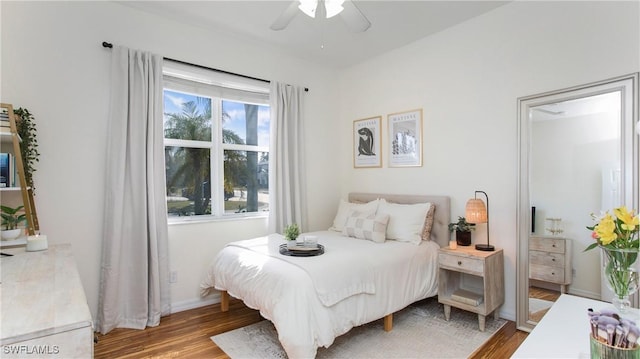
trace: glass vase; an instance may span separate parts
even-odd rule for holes
[[[604,247],[601,246],[603,252],[602,271],[603,279],[609,289],[613,291],[614,295],[612,302],[615,308],[624,313],[630,306],[629,296],[638,290],[638,271],[635,264],[639,252],[637,248],[631,249],[620,249]]]

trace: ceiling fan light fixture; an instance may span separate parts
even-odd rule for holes
[[[326,18],[330,18],[340,13],[344,10],[343,6],[342,6],[345,0],[324,0],[324,3],[326,11]],[[315,19],[316,11],[321,0],[299,0],[300,4],[298,7],[301,11],[310,17]]]
[[[317,8],[318,2],[318,0],[299,0],[300,4],[298,7],[301,11],[311,18],[315,18],[315,13]]]
[[[326,18],[330,18],[340,13],[344,10],[343,6],[342,6],[345,1],[346,0],[325,0],[326,14]]]

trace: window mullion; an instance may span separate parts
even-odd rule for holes
[[[215,130],[212,133],[211,167],[212,171],[211,192],[216,201],[212,200],[212,208],[215,208],[215,217],[222,217],[224,214],[224,171],[223,172],[224,160],[220,147],[222,132],[222,125],[220,121],[221,117],[221,100],[215,97],[212,101],[212,125]]]
[[[244,151],[263,152],[269,152],[269,148],[266,146],[243,145],[237,144],[231,144],[225,143],[227,144],[222,144],[223,149],[226,150]]]
[[[208,141],[204,141],[186,140],[178,139],[164,138],[164,146],[175,146],[179,147],[200,148],[212,148],[213,142]]]

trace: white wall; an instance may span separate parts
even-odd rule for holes
[[[170,21],[111,2],[92,2],[1,2],[1,101],[28,108],[35,115],[41,156],[35,175],[37,190],[36,203],[42,233],[47,234],[51,244],[68,242],[72,245],[90,307],[94,316],[97,311],[103,223],[107,119],[110,83],[109,76],[110,50],[101,47],[102,41],[154,52],[167,57],[261,78],[278,80],[309,87],[311,91],[304,96],[307,104],[307,151],[310,222],[310,230],[326,228],[330,225],[339,196],[338,185],[329,174],[335,173],[337,168],[331,161],[337,154],[331,131],[337,116],[331,104],[336,102],[332,80],[335,76],[330,70],[285,56],[266,46],[225,34]],[[213,256],[228,241],[253,237],[266,233],[266,221],[262,219],[249,219],[240,221],[222,221],[211,223],[174,225],[169,228],[171,269],[178,271],[178,282],[172,286],[172,303],[179,308],[197,305],[199,300],[198,287]]]
[[[388,168],[385,152],[383,169],[353,169],[351,159],[345,155],[341,162],[342,194],[354,190],[405,193],[443,194],[452,196],[452,218],[463,214],[466,200],[473,197],[474,190],[486,190],[490,200],[490,240],[505,252],[506,301],[500,312],[506,318],[515,319],[516,291],[516,213],[518,165],[517,98],[640,71],[640,29],[638,23],[640,11],[638,2],[519,2],[511,3],[479,17],[343,71],[339,75],[341,152],[350,154],[352,120],[381,115],[386,119],[386,114],[419,108],[424,109],[424,165],[419,168]],[[485,228],[481,227],[473,234],[475,242],[486,242]],[[383,151],[389,150],[386,138],[383,142]]]

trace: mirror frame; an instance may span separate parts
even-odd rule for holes
[[[531,125],[529,117],[530,109],[537,106],[617,91],[621,91],[621,129],[620,140],[621,144],[622,202],[629,207],[638,209],[638,197],[639,187],[638,175],[639,159],[638,140],[640,128],[638,122],[638,84],[639,72],[606,80],[559,90],[518,98],[518,161],[519,175],[517,186],[517,260],[516,286],[517,290],[516,315],[516,325],[517,329],[530,332],[537,323],[529,319],[529,269],[529,257],[528,250],[531,225],[529,184],[530,174],[530,167]],[[636,307],[640,304],[639,295],[634,295],[632,299],[632,305]]]

